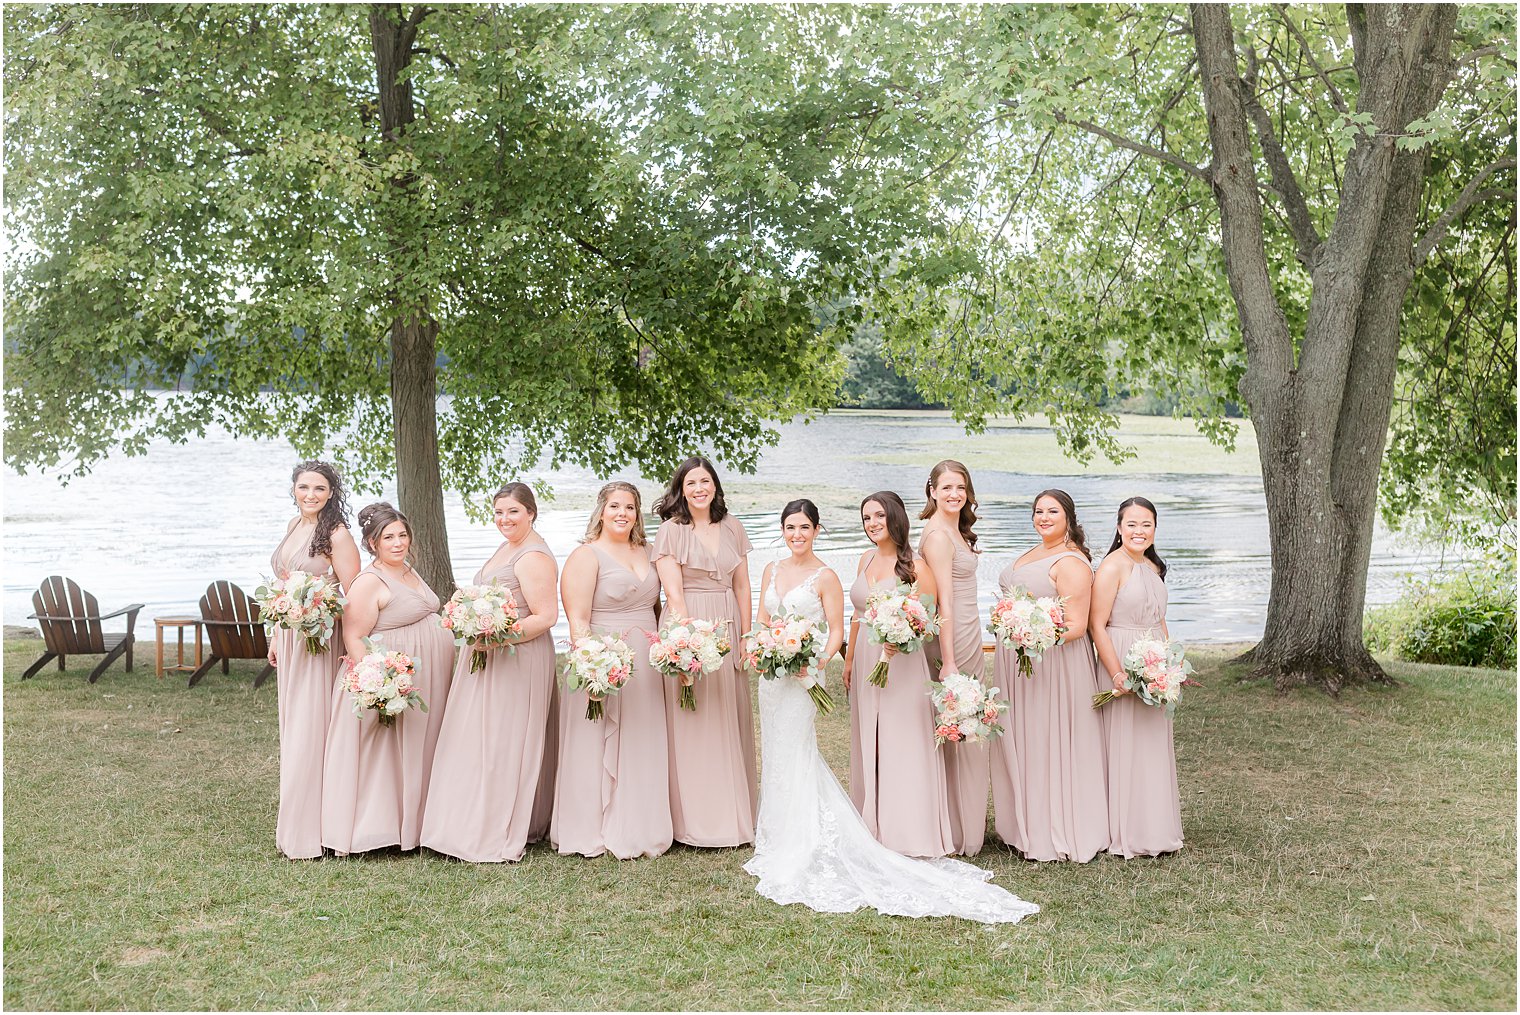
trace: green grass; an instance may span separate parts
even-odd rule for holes
[[[749,850],[677,850],[653,861],[563,858],[539,845],[518,866],[469,865],[421,855],[289,863],[273,849],[278,735],[273,687],[251,691],[252,666],[194,688],[117,667],[92,688],[78,671],[18,681],[38,643],[11,639],[5,645],[5,1003],[8,1008],[1009,1009],[1515,1009],[1515,699],[1513,673],[1393,664],[1401,689],[1350,691],[1334,702],[1312,691],[1282,697],[1198,652],[1204,684],[1178,714],[1177,735],[1187,847],[1175,857],[1127,862],[1105,856],[1086,866],[1024,863],[993,842],[978,860],[1044,911],[1016,926],[815,913],[762,900],[741,868]],[[830,762],[843,771],[848,736],[843,709],[820,727]]]

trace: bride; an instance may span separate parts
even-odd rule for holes
[[[785,678],[760,681],[762,772],[755,854],[744,869],[758,878],[757,892],[780,904],[799,903],[820,912],[848,912],[869,906],[884,914],[914,917],[953,916],[989,923],[1016,922],[1040,909],[990,882],[992,873],[953,859],[911,860],[876,842],[817,749],[814,727],[815,705],[803,685]],[[803,498],[789,503],[782,511],[782,531],[791,556],[768,566],[761,582],[760,623],[774,616],[799,615],[827,629],[825,662],[836,654],[843,641],[843,590],[840,580],[812,551],[820,525],[817,507]]]

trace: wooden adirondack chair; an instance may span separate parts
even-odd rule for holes
[[[93,684],[114,660],[125,653],[125,671],[132,671],[135,619],[145,604],[135,603],[102,616],[95,598],[73,581],[59,576],[51,576],[44,581],[32,598],[35,612],[28,617],[39,621],[46,647],[44,655],[23,673],[22,679],[32,678],[47,662],[56,657],[59,671],[64,671],[66,656],[81,654],[106,654],[104,658],[89,675],[88,681]],[[101,621],[125,615],[127,619],[125,634],[102,632]]]
[[[209,656],[189,677],[188,686],[194,687],[216,662],[221,662],[223,674],[229,673],[229,661],[233,659],[252,659],[267,660],[268,648],[267,634],[260,618],[260,607],[239,586],[227,581],[216,581],[208,587],[199,604],[209,643]],[[257,688],[263,684],[274,670],[267,662],[252,686]]]

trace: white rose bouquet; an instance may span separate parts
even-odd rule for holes
[[[649,661],[665,676],[677,681],[679,685],[679,707],[694,711],[696,707],[694,684],[697,679],[718,669],[732,644],[727,631],[727,621],[689,620],[682,623],[673,623],[663,627],[658,634],[650,634]]]
[[[397,718],[409,709],[428,710],[416,687],[414,661],[401,652],[387,651],[378,641],[363,639],[367,654],[361,659],[350,662],[344,673],[342,687],[349,694],[355,716],[362,717],[366,710],[378,711],[378,722],[384,726],[393,726]]]
[[[471,650],[470,672],[480,672],[486,665],[486,649],[511,645],[509,640],[521,631],[519,611],[511,591],[500,584],[493,583],[486,585],[470,585],[460,587],[442,609],[442,627],[454,636],[456,646],[469,646]]]
[[[604,701],[607,696],[618,693],[631,677],[633,672],[633,651],[621,638],[614,635],[591,635],[573,641],[564,659],[563,670],[565,686],[572,691],[585,688],[588,700],[585,716],[587,720],[601,720],[604,714]]]
[[[766,679],[796,678],[806,688],[819,714],[830,714],[836,705],[824,686],[825,670],[822,655],[826,642],[826,631],[807,619],[793,615],[772,617],[769,624],[755,627],[745,637],[745,664]]]
[[[254,598],[260,609],[261,620],[271,631],[278,626],[305,635],[306,649],[313,655],[325,651],[333,635],[337,619],[341,616],[347,600],[341,595],[338,581],[333,576],[319,577],[308,572],[297,570],[288,573],[286,577],[264,579],[255,591]]]

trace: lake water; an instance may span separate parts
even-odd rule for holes
[[[1071,492],[1096,553],[1107,548],[1116,504],[1137,493],[1154,501],[1159,509],[1158,547],[1171,566],[1169,624],[1174,636],[1192,642],[1249,640],[1262,633],[1271,567],[1262,488],[1250,450],[1233,474],[1175,472],[1188,456],[1154,454],[1155,462],[1173,471],[1144,473],[1145,453],[1126,474],[1043,475],[1022,471],[1015,455],[997,468],[1009,439],[1040,437],[1040,427],[992,425],[984,435],[968,436],[945,414],[852,411],[779,427],[780,443],[765,453],[756,475],[723,474],[728,501],[756,546],[749,562],[756,587],[763,564],[784,555],[775,512],[790,498],[808,495],[820,505],[825,526],[817,550],[848,584],[866,544],[856,514],[860,498],[879,489],[896,490],[916,517],[929,467],[942,456],[968,460],[982,509],[980,583],[984,617],[1002,567],[1035,541],[1030,523],[1031,498],[1052,485]],[[50,574],[73,577],[108,611],[130,602],[145,602],[137,633],[151,637],[153,616],[198,612],[197,601],[211,581],[228,578],[252,592],[293,510],[288,493],[288,471],[298,458],[285,442],[242,440],[220,432],[186,445],[156,444],[144,457],[113,457],[64,487],[52,476],[4,471],[4,623],[26,625],[34,589]],[[551,482],[555,499],[541,504],[539,530],[562,561],[582,535],[600,480],[583,469],[512,477]],[[1379,529],[1369,572],[1368,603],[1395,599],[1405,573],[1426,573],[1439,564],[1438,555]],[[445,509],[457,579],[467,581],[501,541],[493,525],[470,522],[458,497],[448,496]],[[660,493],[658,485],[628,474],[644,490],[646,506]],[[355,510],[371,498],[353,498]]]

